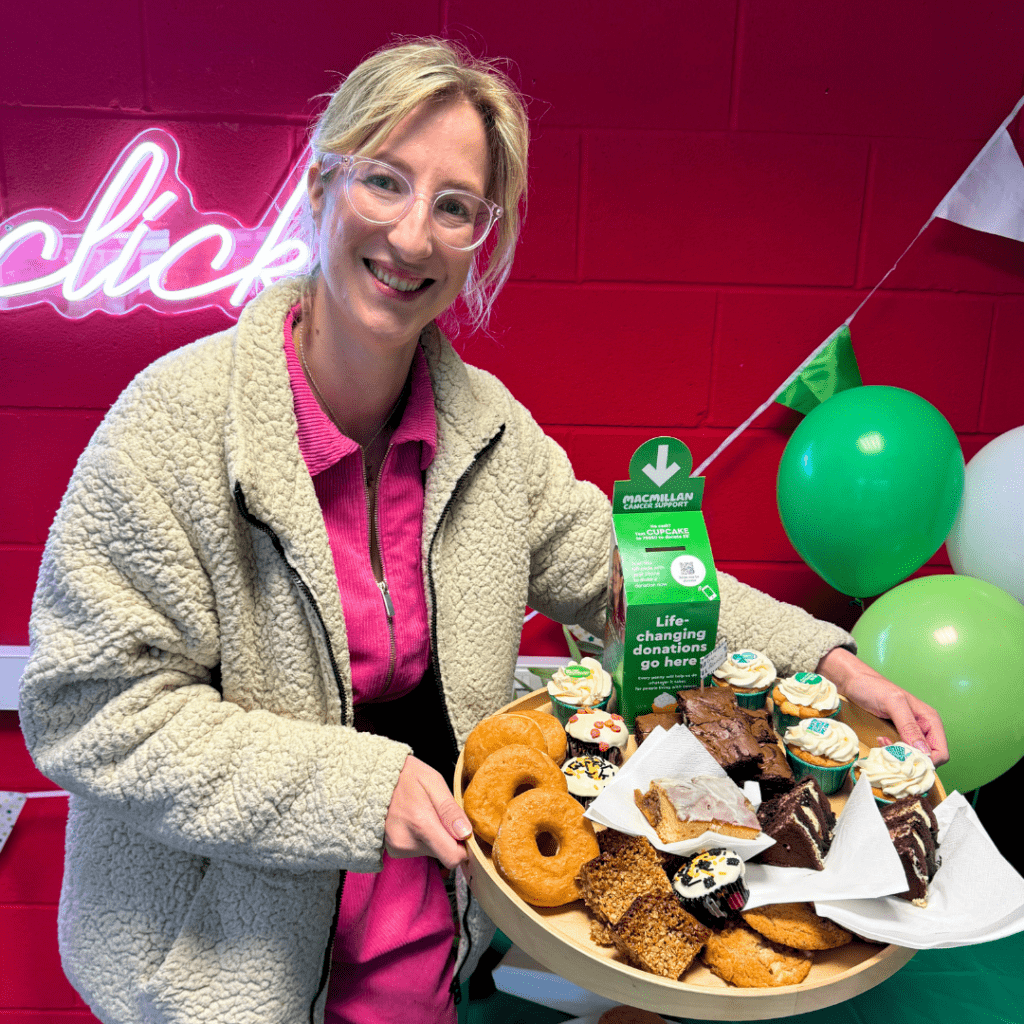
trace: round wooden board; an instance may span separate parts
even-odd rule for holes
[[[711,1020],[761,1020],[810,1012],[845,1001],[877,985],[900,969],[914,954],[915,950],[856,941],[836,950],[816,952],[808,978],[799,985],[776,988],[744,989],[729,986],[698,962],[687,972],[685,982],[672,981],[634,968],[621,961],[613,950],[597,945],[590,940],[590,916],[580,901],[558,908],[536,908],[526,903],[500,878],[490,858],[490,848],[473,837],[467,842],[469,863],[466,869],[470,887],[489,916],[516,945],[550,970],[584,988],[614,1001],[672,1015]],[[862,743],[862,754],[882,736],[896,736],[893,727],[845,700],[840,717],[856,731]],[[530,708],[551,712],[545,690],[520,698],[501,711]],[[838,814],[853,784],[849,779],[843,791],[830,798]],[[462,756],[455,772],[456,799],[462,804]],[[933,806],[946,797],[938,781],[929,795]],[[626,756],[635,750],[635,740],[631,737]]]

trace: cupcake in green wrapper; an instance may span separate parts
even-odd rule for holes
[[[612,690],[612,679],[595,658],[585,657],[578,662],[571,662],[556,671],[547,685],[548,695],[555,714],[564,727],[572,715],[584,708],[603,710],[607,708]]]
[[[722,665],[714,671],[712,679],[714,685],[732,690],[740,706],[750,708],[760,708],[765,706],[768,693],[777,678],[775,666],[762,652],[750,649],[742,649],[733,652]]]
[[[811,776],[826,795],[830,795],[842,788],[854,763],[860,754],[860,741],[853,729],[844,723],[829,718],[808,718],[788,728],[783,735],[784,745],[797,782],[807,776]]]
[[[771,692],[773,707],[773,722],[778,735],[783,735],[786,729],[807,719],[816,718],[837,718],[840,708],[839,694],[833,682],[815,673],[797,672],[794,676],[777,682]]]
[[[936,778],[933,765],[927,755],[904,743],[898,742],[882,747],[872,748],[854,767],[854,773],[857,778],[862,774],[867,774],[876,802],[881,806],[885,806],[903,797],[925,795],[934,786]]]

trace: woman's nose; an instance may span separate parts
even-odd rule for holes
[[[407,260],[422,260],[432,255],[432,231],[430,213],[430,202],[426,197],[417,195],[412,206],[403,217],[392,225],[388,235],[389,241]]]

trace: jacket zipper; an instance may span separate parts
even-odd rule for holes
[[[383,551],[380,535],[376,502],[371,508],[371,500],[365,472],[365,453],[360,452],[364,471],[362,475],[370,536],[370,548],[369,555],[372,574],[373,570],[372,548],[375,539],[381,570],[381,580],[374,579],[382,598],[388,626],[389,640],[389,658],[387,671],[382,690],[385,693],[393,677],[397,661],[397,645],[394,618],[395,611],[386,578]],[[390,442],[377,472],[376,493],[379,498],[384,467],[392,449]]]
[[[437,605],[433,571],[433,556],[435,544],[448,513],[470,476],[484,456],[492,450],[504,434],[506,424],[502,424],[495,435],[475,454],[471,463],[458,479],[442,511],[428,548],[427,576],[431,602],[430,647],[436,685],[445,723],[454,749],[458,751],[458,744],[445,701],[437,641]],[[452,993],[454,998],[460,966],[469,958],[472,951],[472,941],[468,928],[469,903],[461,921],[461,930],[468,940],[465,954],[460,961],[457,955],[453,968]]]
[[[470,464],[457,481],[442,511],[428,549],[427,575],[431,601],[430,639],[436,686],[444,717],[453,746],[459,748],[444,697],[437,641],[437,616],[436,593],[433,574],[433,554],[436,541],[448,513],[469,477],[483,457],[491,451],[504,434],[505,428],[503,423],[498,431],[476,454]],[[340,698],[343,723],[346,716],[347,700],[338,669],[330,637],[315,597],[301,576],[288,560],[279,537],[272,528],[249,512],[241,484],[236,482],[234,490],[236,505],[245,520],[268,537],[284,563],[293,581],[310,605],[319,623]],[[340,911],[340,904],[347,872],[341,868],[333,919],[322,962],[321,981],[310,1005],[310,1024],[314,1023],[314,1008],[329,980],[330,962]],[[468,930],[468,904],[462,922],[462,931],[467,937],[467,950],[461,962],[465,962],[472,950],[472,942]],[[389,627],[393,627],[393,607],[384,582],[381,591],[386,610],[390,604]],[[453,984],[457,978],[460,965],[458,959],[453,968]]]
[[[244,520],[268,537],[281,558],[293,581],[313,610],[320,627],[341,703],[341,721],[345,721],[347,709],[347,699],[338,669],[330,637],[317,602],[308,586],[286,557],[283,546],[276,532],[268,525],[249,512],[241,483],[236,481],[234,492],[235,502]],[[314,1024],[315,1005],[328,983],[331,957],[340,913],[340,903],[347,874],[346,869],[340,869],[333,917],[322,962],[320,982],[310,1004],[309,1018],[310,1024]]]

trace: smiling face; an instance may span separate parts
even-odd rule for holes
[[[352,210],[345,194],[343,168],[324,179],[314,164],[307,182],[312,213],[317,227],[321,274],[317,286],[314,315],[320,327],[357,344],[398,348],[414,345],[422,329],[455,301],[466,280],[474,253],[453,250],[435,241],[431,233],[430,206],[433,195],[444,189],[461,189],[485,196],[488,180],[487,140],[481,116],[472,104],[462,98],[422,105],[401,122],[372,156],[401,170],[419,195],[408,213],[393,225],[367,223]]]

